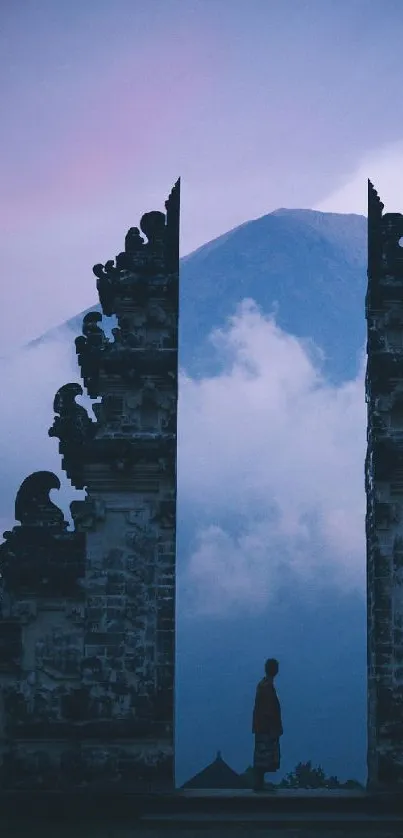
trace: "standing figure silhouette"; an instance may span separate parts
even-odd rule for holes
[[[280,769],[280,737],[283,733],[280,705],[274,685],[274,680],[279,670],[279,665],[277,659],[269,658],[265,664],[265,676],[257,685],[253,716],[253,724],[252,731],[255,736],[254,759],[254,791],[264,791],[264,776],[266,772],[274,772]]]

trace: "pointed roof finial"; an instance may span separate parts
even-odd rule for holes
[[[168,198],[165,204],[165,208],[168,210],[174,205],[179,207],[180,201],[180,192],[181,178],[179,177],[172,188]]]
[[[378,194],[373,185],[371,181],[368,178],[368,216],[375,214],[381,217],[384,205],[381,201]]]
[[[217,751],[217,755],[216,759],[218,760],[221,760],[222,759],[222,755],[221,750],[219,750]]]

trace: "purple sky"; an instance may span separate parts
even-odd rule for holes
[[[403,121],[401,81],[402,0],[139,0],[3,0],[0,18],[0,98],[3,118],[0,133],[0,244],[2,255],[2,302],[0,314],[0,357],[97,301],[92,265],[112,258],[123,248],[125,232],[149,209],[160,209],[178,175],[182,177],[182,256],[238,224],[282,207],[306,207],[325,211],[366,213],[366,179],[370,175],[389,211],[403,211]],[[299,341],[275,327],[267,313],[243,306],[233,320],[222,324],[221,342],[229,353],[229,368],[199,381],[181,374],[179,470],[181,491],[194,513],[196,545],[193,555],[178,556],[187,581],[200,595],[192,626],[183,581],[179,591],[179,774],[182,781],[213,758],[216,747],[225,747],[225,757],[239,770],[246,766],[250,747],[249,719],[253,672],[260,672],[263,639],[273,623],[271,652],[284,661],[283,691],[287,736],[284,749],[289,770],[298,759],[326,759],[325,769],[356,776],[364,770],[364,717],[365,713],[364,510],[363,464],[365,453],[364,367],[354,380],[335,386],[321,378]],[[78,378],[72,335],[2,362],[2,388],[8,395],[2,406],[0,469],[0,520],[4,529],[14,526],[14,493],[28,472],[41,468],[61,471],[56,441],[48,438],[54,392],[61,384]],[[209,713],[210,686],[224,671],[220,654],[233,660],[233,648],[239,649],[237,665],[246,667],[242,716],[239,704]],[[302,614],[302,594],[293,590],[295,618],[280,598],[285,566],[292,570],[309,602]],[[237,669],[229,667],[223,695],[239,688]],[[246,522],[241,536],[225,524],[228,512]],[[265,508],[274,497],[281,513],[275,527]],[[52,498],[66,509],[72,493],[64,478],[62,499]],[[302,723],[298,712],[304,693],[310,702]],[[322,597],[323,568],[332,593]],[[244,365],[249,360],[258,370],[252,381]],[[343,691],[339,690],[339,672],[349,668]],[[345,726],[345,707],[350,699],[349,730]],[[358,595],[361,611],[347,599]],[[187,745],[199,725],[202,735]],[[314,520],[314,540],[306,524]],[[234,728],[245,738],[237,745]]]
[[[365,212],[366,178],[370,173],[385,197],[400,203],[396,178],[403,153],[399,144],[402,132],[400,51],[403,11],[401,0],[309,0],[152,0],[151,4],[134,0],[71,0],[68,4],[45,0],[2,3],[0,42],[0,98],[3,116],[0,137],[0,242],[3,266],[3,297],[0,316],[1,354],[37,335],[95,301],[92,264],[112,258],[122,247],[125,232],[147,209],[159,208],[177,176],[183,176],[182,255],[242,222],[284,206]],[[393,178],[388,160],[394,154]]]

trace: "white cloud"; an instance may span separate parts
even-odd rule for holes
[[[279,329],[272,318],[264,317],[251,301],[245,301],[225,329],[214,336],[215,345],[226,362],[222,375],[198,381],[183,377],[180,402],[179,478],[183,497],[200,509],[200,523],[184,583],[194,609],[221,612],[232,607],[262,608],[278,591],[290,570],[312,588],[331,581],[338,586],[363,589],[365,566],[364,518],[365,512],[364,477],[365,429],[364,368],[357,379],[337,387],[328,385],[302,343]],[[221,523],[230,515],[236,517],[236,532]]]
[[[226,327],[211,337],[223,370],[218,375],[195,381],[182,372],[180,381],[179,490],[179,529],[183,520],[197,521],[192,531],[193,547],[189,555],[180,555],[180,608],[226,615],[231,610],[264,608],[272,597],[280,597],[283,587],[297,578],[313,596],[323,583],[364,590],[365,554],[364,525],[365,502],[364,487],[365,426],[364,369],[356,379],[334,388],[323,379],[314,348],[279,330],[272,317],[264,316],[252,301],[244,301]],[[48,469],[62,476],[63,488],[52,496],[68,517],[69,503],[78,495],[62,474],[57,441],[46,434],[53,421],[53,397],[58,388],[69,381],[80,381],[71,333],[60,333],[60,340],[22,351],[11,360],[1,362],[3,392],[0,478],[0,520],[4,530],[14,525],[14,498],[21,481],[33,470]]]
[[[61,330],[58,340],[38,344],[31,348],[21,350],[12,357],[0,360],[0,369],[3,395],[1,413],[0,480],[0,533],[14,525],[14,505],[16,493],[22,481],[33,471],[48,470],[58,474],[62,483],[62,489],[51,493],[52,500],[64,510],[66,520],[70,520],[69,502],[83,494],[75,491],[61,469],[61,460],[58,450],[58,439],[48,437],[48,431],[54,420],[53,403],[54,395],[61,386],[71,381],[80,382],[80,372],[76,363],[75,349],[70,332]]]
[[[322,212],[353,213],[367,215],[367,178],[371,180],[379,194],[385,206],[385,212],[403,212],[403,142],[399,141],[385,146],[366,155],[354,171],[346,173],[344,185],[337,190],[313,208]]]

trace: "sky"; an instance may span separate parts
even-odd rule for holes
[[[26,353],[17,348],[93,303],[96,298],[92,265],[114,257],[122,249],[125,233],[149,209],[160,209],[178,175],[182,178],[181,256],[241,223],[283,207],[366,214],[367,176],[372,179],[389,211],[403,210],[403,118],[398,104],[401,97],[400,37],[403,9],[400,0],[158,0],[121,0],[56,3],[48,0],[3,3],[0,37],[0,102],[4,119],[0,136],[0,247],[3,255],[0,349],[3,390],[0,468],[0,520],[5,529],[13,524],[14,494],[23,478],[33,469],[61,470],[55,441],[47,438],[53,394],[63,382],[76,379],[74,349],[62,339]],[[298,654],[301,662],[312,644],[312,615],[329,602],[323,625],[342,607],[355,620],[351,602],[363,602],[365,568],[363,470],[365,447],[364,365],[355,379],[331,387],[297,338],[280,331],[270,314],[244,299],[210,339],[217,355],[225,357],[221,373],[197,380],[181,370],[179,460],[181,511],[191,532],[188,558],[179,575],[179,593],[188,640],[179,636],[180,669],[204,697],[204,656],[221,644],[226,650],[236,623],[240,651],[244,640],[238,626],[249,627],[250,642],[275,614],[280,631],[277,651],[285,658],[291,654],[287,631],[287,581],[291,574],[299,594],[293,606],[302,615]],[[180,780],[204,767],[208,751],[187,751],[181,743]],[[338,690],[330,672],[325,690],[320,667],[303,701]],[[360,753],[350,757],[344,774],[364,775],[365,745],[363,732]],[[182,744],[197,722],[198,702],[195,698],[180,732]],[[244,757],[227,732],[225,754],[240,771]],[[363,679],[351,672],[351,699],[364,708]],[[339,742],[332,741],[328,766],[341,771],[344,758]],[[288,705],[289,767],[305,754],[292,749],[293,721]],[[181,708],[190,703],[190,689],[182,678],[177,691]],[[78,495],[64,483],[60,504],[68,514],[68,502]],[[364,677],[363,633],[360,641],[356,672]],[[348,635],[344,636],[340,665],[349,658]],[[326,647],[318,640],[317,657],[326,666]],[[284,673],[283,690],[287,717],[287,689],[293,686]],[[224,704],[213,731],[221,730]],[[363,632],[365,615],[361,613],[357,633]],[[332,725],[324,712],[322,731]],[[309,756],[324,753],[314,744]],[[245,709],[252,700],[245,691]]]
[[[181,255],[239,224],[282,206],[320,208],[366,213],[366,176],[378,182],[390,204],[398,204],[403,183],[401,120],[400,26],[403,10],[400,0],[178,0],[152,0],[151,5],[135,0],[73,0],[68,5],[46,0],[4,0],[0,32],[0,104],[4,118],[0,135],[0,245],[3,256],[4,303],[0,315],[0,356],[93,303],[94,295],[91,266],[114,256],[122,248],[124,233],[148,210],[160,207],[178,175],[182,177]]]

